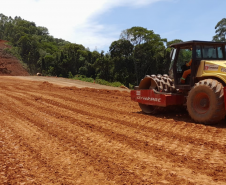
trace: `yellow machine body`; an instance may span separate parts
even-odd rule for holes
[[[196,77],[215,77],[220,79],[226,83],[226,61],[219,60],[219,61],[202,60],[200,63],[197,73]]]

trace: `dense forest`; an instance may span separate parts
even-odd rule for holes
[[[29,73],[34,74],[40,72],[44,75],[68,77],[72,77],[75,75],[82,75],[96,79],[103,79],[110,82],[118,81],[127,86],[132,85],[137,85],[144,76],[146,74],[161,74],[168,73],[170,58],[169,59],[170,51],[169,45],[176,42],[182,42],[182,40],[176,39],[172,41],[168,41],[152,31],[142,27],[134,27],[124,30],[119,37],[119,40],[112,42],[107,53],[95,51],[91,51],[80,44],[71,43],[62,39],[55,38],[49,34],[48,29],[44,27],[38,26],[33,22],[26,21],[20,17],[11,18],[0,13],[0,39],[9,41],[9,43],[12,47],[6,51],[14,55],[26,65]],[[213,38],[213,41],[225,41],[226,29],[226,19],[223,19],[216,24],[216,34]]]

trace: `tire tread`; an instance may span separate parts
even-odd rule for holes
[[[201,86],[206,86],[210,88],[214,93],[215,97],[217,101],[216,105],[213,105],[217,107],[214,109],[213,110],[211,118],[208,120],[200,121],[198,114],[196,118],[193,114],[192,111],[190,106],[187,107],[189,115],[197,122],[201,123],[210,124],[215,124],[221,120],[225,117],[224,97],[224,91],[223,93],[224,88],[222,84],[216,80],[210,79],[206,79],[201,81],[200,81],[194,85],[194,86],[190,91],[188,95],[188,101],[190,100],[193,92],[192,91]]]

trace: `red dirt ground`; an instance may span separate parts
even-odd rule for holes
[[[48,78],[5,77],[1,76],[0,81],[0,184],[60,184],[88,184],[170,184],[226,184],[226,137],[225,120],[214,126],[208,126],[194,123],[189,117],[187,112],[166,112],[155,116],[142,114],[137,103],[131,101],[128,90],[124,91],[103,89],[95,89],[100,87],[92,83],[89,88],[63,87],[77,85],[81,87],[88,86],[87,83],[67,81],[61,78],[49,78],[53,84],[46,81],[42,82],[37,80],[48,80]],[[0,57],[2,63],[12,73],[3,75],[28,75],[23,70],[16,59]],[[5,41],[1,41],[0,45],[6,47]]]
[[[226,184],[226,137],[225,120],[214,126],[208,126],[194,123],[186,112],[173,112],[163,113],[156,116],[142,114],[137,103],[131,101],[129,92],[120,92],[120,91],[70,87],[61,87],[50,83],[17,79],[17,77],[0,77],[0,184],[131,184]]]
[[[29,74],[22,66],[18,60],[14,57],[11,56],[7,54],[3,54],[3,50],[6,48],[10,48],[8,47],[10,46],[6,45],[6,41],[2,40],[0,40],[0,76],[28,76]]]

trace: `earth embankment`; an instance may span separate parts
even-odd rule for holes
[[[6,49],[11,47],[8,44],[7,46],[7,41],[1,40],[0,41],[0,76],[28,76],[29,74],[23,67],[19,60],[12,56],[8,54],[4,51]]]

